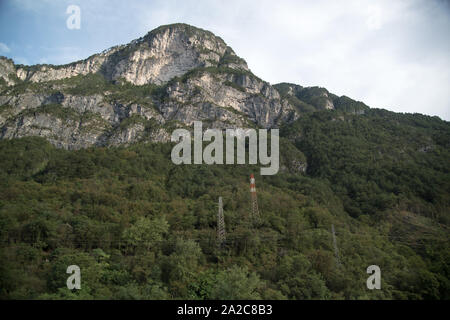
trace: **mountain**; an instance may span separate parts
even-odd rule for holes
[[[273,86],[254,75],[243,60],[220,38],[207,31],[183,24],[176,24],[157,28],[146,35],[125,45],[115,47],[81,61],[62,66],[42,65],[29,66],[17,65],[7,58],[0,58],[0,138],[17,138],[27,136],[43,136],[56,146],[68,149],[78,149],[94,145],[101,146],[128,144],[140,141],[168,141],[172,128],[190,126],[195,119],[208,122],[207,126],[216,128],[256,126],[270,128],[294,121],[303,112],[326,109],[344,109],[348,107],[362,113],[367,107],[348,98],[333,95],[323,88],[304,88],[295,85],[283,84]]]
[[[345,96],[338,96],[323,88],[284,83],[272,85],[258,78],[224,41],[211,33],[185,24],[159,27],[137,40],[65,66],[40,65],[30,66],[16,65],[7,58],[0,58],[0,269],[0,299],[450,299],[450,123],[434,117],[417,114],[403,114],[373,108]],[[280,128],[280,171],[274,176],[260,176],[258,165],[175,165],[169,160],[173,143],[167,143],[174,128],[191,128],[194,120],[203,120],[204,127],[225,128],[241,127]],[[67,266],[76,264],[82,269],[81,290],[67,290]],[[260,219],[256,225],[252,222],[249,177],[253,172],[255,176]],[[381,268],[381,290],[370,290],[366,285],[368,267],[373,265]],[[222,198],[226,239],[219,247],[217,241],[217,200]]]
[[[206,31],[182,24],[161,27],[126,45],[112,48],[100,54],[93,55],[85,60],[62,66],[15,66],[11,60],[1,59],[0,76],[4,79],[0,98],[1,112],[0,121],[2,138],[12,138],[33,135],[46,137],[56,146],[73,149],[95,145],[113,145],[136,142],[143,139],[153,141],[168,141],[169,133],[167,127],[191,125],[194,120],[208,120],[213,127],[246,126],[249,122],[264,127],[272,127],[278,122],[296,118],[294,108],[280,98],[279,93],[269,84],[259,79],[250,72],[245,61],[237,56],[223,40]]]

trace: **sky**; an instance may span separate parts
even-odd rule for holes
[[[296,0],[191,0],[154,0],[141,1],[135,0],[0,0],[0,54],[12,58],[17,64],[63,64],[82,59],[116,45],[128,43],[161,25],[182,22],[211,31],[222,38],[241,57],[245,59],[254,74],[271,83],[290,82],[305,86],[320,86],[339,96],[344,95],[364,102],[371,107],[382,108],[398,112],[423,113],[450,121],[450,1],[442,0],[310,0],[306,1]],[[71,14],[66,12],[70,4],[80,7],[80,29],[69,29],[66,24]]]

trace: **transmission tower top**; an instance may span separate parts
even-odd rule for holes
[[[255,180],[254,176],[252,173],[250,176],[250,192],[255,193],[256,193]]]

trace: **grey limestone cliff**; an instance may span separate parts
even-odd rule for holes
[[[326,109],[334,108],[334,101],[327,91],[299,87],[273,86],[254,75],[243,60],[220,38],[210,32],[184,24],[176,24],[160,27],[126,45],[117,46],[83,60],[60,66],[48,65],[22,66],[14,64],[12,60],[0,57],[0,138],[16,138],[33,135],[45,137],[56,146],[68,149],[76,149],[94,146],[122,145],[142,141],[169,141],[171,132],[175,127],[190,127],[195,120],[204,121],[204,127],[224,128],[245,127],[273,128],[296,119],[302,113],[301,102],[309,106],[316,104]]]

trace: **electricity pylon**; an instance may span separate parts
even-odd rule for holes
[[[338,249],[337,245],[335,232],[334,225],[335,224],[332,224],[331,229],[332,231],[333,243],[335,254],[336,264],[339,268],[341,266],[340,257],[339,259]]]
[[[256,225],[260,223],[260,216],[259,212],[258,205],[256,190],[255,183],[255,179],[253,174],[251,174],[250,177],[250,188],[251,198],[252,208],[251,215],[251,219],[254,225]]]
[[[222,197],[219,197],[219,202],[218,206],[219,206],[218,210],[217,223],[217,243],[220,248],[224,245],[226,239],[225,226],[223,210]]]

